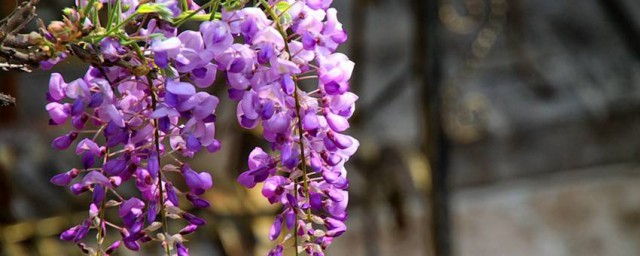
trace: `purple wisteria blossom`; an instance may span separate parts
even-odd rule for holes
[[[210,173],[192,168],[180,159],[193,157],[201,151],[216,152],[222,148],[216,137],[216,108],[221,100],[207,91],[218,80],[226,82],[230,99],[237,101],[236,114],[239,125],[247,130],[260,127],[269,147],[256,147],[248,156],[248,168],[236,180],[250,189],[262,183],[262,195],[271,203],[283,206],[268,234],[270,240],[279,241],[268,255],[283,255],[286,240],[296,237],[295,251],[321,256],[334,239],[346,231],[349,184],[345,164],[358,148],[358,140],[346,134],[358,97],[349,91],[349,82],[354,66],[347,56],[335,51],[348,38],[329,0],[262,0],[252,7],[236,6],[242,2],[225,1],[219,13],[207,13],[208,7],[219,6],[220,1],[211,1],[201,7],[193,1],[160,0],[151,2],[134,0],[113,1],[109,0],[75,1],[79,9],[96,12],[105,5],[117,12],[110,12],[109,27],[87,32],[88,49],[100,50],[100,59],[94,61],[83,77],[70,81],[55,73],[51,75],[46,108],[52,125],[70,125],[71,129],[53,140],[52,147],[61,150],[75,146],[75,153],[82,159],[82,165],[52,177],[51,182],[56,185],[68,186],[73,194],[92,194],[88,219],[61,234],[60,239],[76,242],[85,251],[97,251],[105,255],[115,252],[121,245],[136,252],[146,242],[160,241],[168,254],[189,255],[184,237],[206,224],[206,220],[182,209],[179,198],[184,196],[195,208],[208,208],[210,204],[203,195],[215,184]],[[100,25],[96,17],[83,17],[83,12],[74,11],[74,19],[86,30]],[[191,17],[206,18],[197,29],[179,32],[176,26]],[[122,237],[104,249],[102,244],[106,230],[114,228]],[[82,243],[91,229],[98,230],[98,248],[91,248]],[[62,50],[41,65],[47,69],[73,53]],[[176,234],[168,234],[167,217],[182,220],[183,228]],[[110,207],[116,209],[120,222],[107,222],[103,216]],[[122,196],[119,187],[128,183],[137,189],[137,195]],[[299,85],[303,81],[316,83],[312,91],[304,91]],[[181,174],[181,181],[168,180],[166,171]],[[122,29],[128,25],[138,27],[136,31]],[[179,188],[173,184],[186,184]]]

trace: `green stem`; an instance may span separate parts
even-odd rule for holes
[[[173,26],[178,27],[188,20],[190,18],[194,16],[199,12],[205,9],[211,5],[212,3],[213,2],[208,2],[208,3],[201,6],[201,7],[194,11],[190,13],[186,16],[178,21],[174,22],[175,25]],[[211,15],[213,16],[216,14],[214,13]]]
[[[220,0],[212,0],[210,1],[215,3],[214,4],[210,9],[210,16],[209,21],[213,21],[215,19],[215,15],[217,12],[220,2]]]
[[[96,0],[90,0],[87,5],[87,6],[84,7],[83,14],[84,17],[87,17],[88,13],[90,12],[93,7],[94,4]]]
[[[182,8],[183,12],[186,12],[188,9],[188,1],[186,0],[182,0]]]

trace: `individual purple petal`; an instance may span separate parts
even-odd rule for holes
[[[195,232],[198,227],[199,226],[192,224],[190,224],[178,232],[179,234],[184,235],[190,234],[194,232]]]
[[[254,179],[254,178],[249,171],[244,171],[246,172],[241,173],[238,178],[237,181],[242,185],[248,188],[252,188],[255,187],[256,183]]]
[[[105,251],[106,254],[111,254],[113,253],[119,248],[121,241],[117,240],[119,241],[116,241],[108,247],[107,248]]]
[[[271,227],[270,229],[269,236],[270,240],[273,241],[278,238],[281,232],[282,225],[283,221],[283,219],[281,215],[277,215],[275,218],[274,222]]]
[[[188,248],[186,248],[182,243],[178,243],[176,244],[177,256],[189,256],[189,252]]]
[[[167,91],[173,94],[177,95],[190,96],[196,93],[195,88],[192,84],[184,82],[178,82],[170,80],[168,80],[167,83],[167,88],[166,86]]]
[[[67,86],[61,74],[57,73],[52,73],[50,78],[49,85],[49,93],[50,97],[56,101],[58,101],[62,100],[65,96],[65,87]]]
[[[150,201],[146,204],[148,205],[147,212],[147,220],[150,224],[151,223],[156,219],[158,211],[157,208],[157,202],[155,201]]]
[[[77,183],[70,186],[70,188],[71,192],[75,195],[79,195],[89,190],[89,188],[80,184]]]
[[[143,209],[145,205],[143,201],[137,198],[133,197],[125,201],[120,205],[119,214],[120,217],[124,217],[129,214],[132,214],[136,216],[140,216],[143,212]]]
[[[270,199],[271,198],[282,193],[282,185],[287,183],[287,179],[281,176],[272,176],[268,178],[267,178],[264,184],[262,191],[263,196]]]
[[[325,112],[324,114],[327,121],[332,130],[339,132],[345,131],[345,130],[349,128],[349,124],[346,118],[342,116],[334,114],[329,111],[324,111]]]
[[[139,251],[140,247],[139,243],[136,241],[128,240],[124,240],[124,243],[127,248],[133,251]]]
[[[99,155],[101,150],[99,146],[92,140],[88,138],[84,138],[86,139],[81,140],[76,147],[76,151],[75,149],[76,154],[81,154],[87,151],[90,152],[95,155]]]
[[[152,178],[154,178],[158,177],[158,173],[160,168],[159,166],[159,162],[158,153],[155,151],[151,151],[149,155],[149,159],[147,165],[147,169]]]
[[[56,138],[52,141],[52,147],[61,150],[67,149],[71,144],[77,137],[78,134],[75,132],[71,132],[69,133]]]
[[[76,236],[80,227],[80,225],[78,225],[66,230],[60,234],[60,239],[66,241],[72,241]]]
[[[195,85],[199,87],[200,88],[207,88],[214,84],[215,78],[216,80],[217,70],[217,66],[211,63],[207,63],[204,67],[192,70],[192,74],[191,79]]]
[[[317,193],[311,193],[309,197],[310,205],[314,210],[321,210],[322,208],[322,195]]]
[[[205,190],[209,189],[212,185],[212,181],[211,177],[209,173],[203,172],[198,174],[187,165],[185,163],[181,169],[187,185],[192,192],[198,195],[203,194]]]
[[[127,164],[127,160],[123,157],[119,157],[108,161],[104,164],[103,168],[105,172],[106,173],[111,176],[119,175],[126,168]]]
[[[88,120],[88,116],[86,115],[82,115],[78,116],[73,116],[71,120],[72,126],[78,130],[82,130],[83,129],[85,125],[87,120]]]
[[[176,191],[171,182],[166,182],[165,185],[167,196],[167,200],[168,200],[175,206],[177,206],[179,202],[178,197]]]
[[[73,178],[72,179],[71,175],[67,172],[59,174],[58,174],[51,178],[50,182],[56,185],[61,186],[65,186],[69,184]]]
[[[105,105],[101,108],[107,116],[111,122],[112,122],[117,126],[122,128],[125,127],[125,123],[121,112],[112,104],[107,104],[109,105]]]
[[[182,215],[183,218],[191,224],[199,226],[205,225],[207,223],[206,220],[205,220],[194,215],[190,213],[186,212],[185,211]]]
[[[331,218],[326,218],[325,221],[325,225],[326,225],[328,229],[327,234],[329,236],[335,237],[339,236],[346,231],[346,225],[342,221]]]
[[[186,197],[195,207],[200,208],[208,208],[210,205],[210,203],[204,199],[201,198],[193,194],[189,193],[188,193]]]
[[[64,105],[56,102],[52,102],[46,105],[46,109],[48,112],[50,117],[54,124],[63,124],[67,119],[69,115],[70,110],[67,103],[67,105]]]
[[[268,256],[282,256],[284,251],[284,247],[282,245],[278,244],[275,248],[269,251]]]
[[[106,192],[103,185],[97,185],[94,187],[93,196],[93,203],[97,205],[100,205],[106,195]]]
[[[110,184],[110,180],[101,173],[96,171],[91,171],[85,175],[82,181],[82,186],[88,186],[94,184],[99,184],[106,185]]]

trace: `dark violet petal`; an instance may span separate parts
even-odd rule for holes
[[[340,94],[341,90],[340,84],[339,84],[334,81],[332,81],[324,85],[324,89],[327,94],[332,95]]]
[[[166,104],[171,107],[178,107],[179,103],[178,95],[171,93],[167,91],[165,94],[165,104]]]
[[[312,209],[317,211],[322,209],[322,198],[321,194],[315,193],[311,193],[309,197],[310,203],[310,205]]]
[[[314,50],[314,48],[316,44],[316,39],[314,36],[309,33],[303,33],[302,37],[301,38],[302,43],[305,50],[309,50],[310,51]]]
[[[75,100],[71,108],[71,115],[74,116],[78,116],[82,114],[84,112],[85,104],[84,100],[81,98],[79,98]]]
[[[240,124],[243,128],[247,129],[251,129],[255,128],[258,124],[258,120],[256,119],[249,119],[247,118],[243,115],[241,118]]]
[[[195,171],[187,167],[187,168],[182,171],[183,175],[185,179],[185,181],[187,185],[191,191],[195,191],[199,190],[202,186],[202,181],[201,183],[200,178]]]
[[[196,231],[198,227],[199,226],[192,224],[190,224],[184,228],[178,232],[180,233],[178,234],[185,235],[190,234]]]
[[[206,220],[205,220],[194,215],[190,213],[186,212],[182,214],[183,218],[191,224],[199,226],[205,225],[207,223]]]
[[[202,68],[197,68],[193,70],[192,71],[193,76],[201,79],[205,77],[207,73],[207,69],[204,67],[200,67]]]
[[[209,153],[214,153],[220,150],[221,148],[221,143],[217,140],[214,139],[207,147],[207,151],[211,152]]]
[[[241,90],[232,88],[228,90],[229,98],[237,101],[242,99],[245,92],[245,90]]]
[[[149,159],[147,165],[147,169],[152,178],[154,178],[158,177],[158,173],[160,168],[159,166],[159,162],[158,153],[155,151],[151,151],[149,155]]]
[[[148,205],[147,212],[147,221],[148,223],[152,223],[156,219],[158,211],[157,208],[157,202],[153,201],[149,201],[147,205]]]
[[[267,120],[271,118],[273,115],[275,111],[274,105],[273,102],[269,101],[263,105],[261,116],[263,120]]]
[[[120,158],[113,159],[106,162],[103,167],[104,171],[110,176],[114,176],[120,174],[127,166],[127,160],[122,157],[118,157]]]
[[[82,161],[84,169],[88,169],[92,167],[95,163],[95,155],[91,152],[87,151],[82,154]]]
[[[167,200],[168,200],[175,206],[177,206],[179,201],[178,198],[176,191],[171,182],[168,182],[164,184],[167,192]]]
[[[93,198],[93,203],[97,205],[100,205],[102,201],[105,197],[106,196],[106,192],[103,185],[96,185],[95,187],[94,185]]]
[[[82,225],[80,225],[76,232],[76,236],[73,239],[74,242],[78,242],[86,237],[88,233],[89,229],[90,222],[86,220],[85,220]]]
[[[52,147],[61,150],[67,149],[75,139],[77,137],[77,133],[73,132],[70,133],[56,138],[52,141]]]
[[[76,195],[80,195],[80,194],[85,192],[89,190],[88,187],[82,185],[78,183],[71,185],[70,189],[73,194]]]
[[[285,223],[288,229],[292,229],[293,226],[295,222],[296,218],[296,216],[293,210],[287,210],[289,211],[285,212]]]
[[[60,234],[60,239],[66,241],[71,241],[76,237],[78,230],[80,227],[80,225],[76,226],[75,226],[65,231]]]
[[[278,238],[281,232],[282,225],[283,221],[283,219],[281,215],[277,215],[275,219],[273,224],[270,229],[269,236],[270,240],[273,241]]]
[[[193,152],[197,152],[200,151],[201,147],[201,143],[200,142],[193,134],[189,134],[189,135],[186,140],[186,145],[188,150]]]
[[[310,166],[312,170],[316,172],[320,172],[322,169],[322,160],[317,154],[313,153],[312,153],[310,157]]]
[[[189,193],[188,193],[186,197],[195,207],[200,208],[208,208],[210,205],[210,203],[204,199],[201,198],[193,194]]]
[[[111,254],[113,253],[119,248],[121,241],[115,241],[113,244],[108,247],[105,251],[106,254]]]
[[[187,248],[181,243],[177,243],[176,246],[177,252],[177,256],[189,256],[189,252],[188,248]]]
[[[167,68],[168,64],[169,61],[167,52],[163,51],[164,52],[158,52],[154,54],[154,61],[158,67],[163,68]]]
[[[171,125],[170,120],[168,116],[164,116],[164,117],[159,118],[159,130],[165,133],[168,133],[170,126]]]
[[[231,62],[230,66],[229,64],[228,72],[234,73],[238,73],[242,71],[245,67],[246,64],[245,63],[242,59],[236,58]]]
[[[253,176],[250,173],[250,171],[246,171],[239,175],[239,176],[237,180],[240,184],[248,188],[252,188],[255,187],[256,183]]]
[[[284,247],[282,245],[278,244],[275,248],[269,251],[268,256],[282,256],[284,251]]]
[[[73,178],[72,179],[71,175],[68,172],[64,173],[58,174],[51,178],[50,182],[53,184],[60,186],[65,186],[69,184]]]
[[[78,116],[73,116],[71,120],[72,120],[72,126],[78,130],[82,130],[84,128],[85,124],[88,119],[88,116],[86,115],[82,115]]]
[[[291,76],[286,75],[284,76],[283,77],[281,83],[282,90],[288,95],[292,95],[294,91],[295,87],[295,84]]]
[[[125,240],[124,239],[124,243],[127,248],[133,251],[138,251],[140,248],[140,246],[138,242],[137,241]]]
[[[95,108],[101,106],[104,100],[104,94],[99,92],[97,93],[92,94],[90,101],[88,105],[89,108]]]

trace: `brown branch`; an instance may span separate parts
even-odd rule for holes
[[[35,14],[36,6],[41,0],[29,0],[28,2],[24,2],[18,7],[6,18],[0,21],[0,42],[3,42],[8,35],[18,32],[22,28],[31,20],[36,17],[36,12]]]
[[[1,93],[0,94],[0,107],[13,106],[15,105],[15,98],[12,97],[8,95]]]

